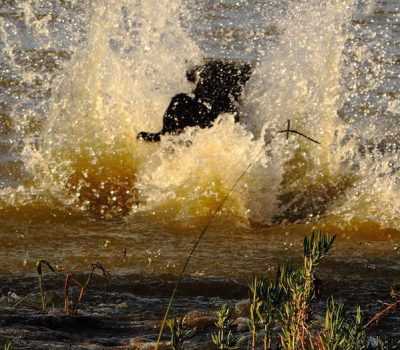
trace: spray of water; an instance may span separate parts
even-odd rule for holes
[[[330,213],[349,219],[354,212],[390,226],[397,213],[395,209],[379,219],[383,199],[386,208],[395,200],[398,189],[396,183],[397,157],[359,155],[359,147],[364,141],[357,132],[361,123],[368,124],[367,117],[357,119],[348,106],[360,106],[355,101],[362,95],[373,105],[371,96],[386,83],[384,63],[372,63],[383,54],[376,44],[371,50],[359,36],[376,31],[357,18],[373,14],[375,7],[344,0],[290,2],[268,19],[268,11],[261,11],[264,20],[257,18],[257,31],[252,32],[254,43],[249,59],[257,58],[254,73],[246,88],[243,104],[246,115],[241,124],[235,124],[231,115],[221,116],[213,128],[204,130],[193,128],[176,137],[164,137],[160,144],[150,145],[135,139],[138,131],[158,131],[162,124],[162,115],[172,96],[179,92],[190,92],[191,87],[185,79],[185,70],[205,56],[191,37],[189,25],[182,25],[182,19],[190,17],[186,8],[180,1],[151,2],[136,0],[125,0],[117,4],[104,1],[88,2],[73,1],[68,5],[43,4],[39,2],[22,1],[18,14],[23,25],[1,26],[2,47],[9,72],[26,84],[36,85],[31,103],[17,101],[11,114],[17,122],[23,151],[19,153],[29,179],[17,188],[5,188],[3,197],[15,204],[18,197],[49,198],[70,208],[104,218],[129,215],[133,211],[149,211],[176,222],[190,222],[189,218],[206,218],[262,147],[266,147],[263,155],[232,193],[226,211],[240,221],[268,224],[287,219],[294,220]],[[291,135],[289,142],[275,132],[284,129],[288,118],[294,128],[320,141],[321,147]],[[21,61],[26,54],[27,38],[34,38],[31,44],[42,61],[41,69],[28,69]],[[272,35],[270,22],[274,23],[273,39],[268,49],[258,47],[266,33]],[[392,115],[398,113],[394,99],[387,98],[386,109]],[[30,127],[31,119],[42,121],[38,130]],[[373,66],[374,76],[368,78],[361,74]],[[367,199],[371,194],[377,199],[370,207]],[[76,20],[68,19],[69,10],[76,14]],[[391,35],[379,39],[387,43]],[[389,184],[382,187],[381,177]],[[236,36],[229,34],[229,41]]]
[[[37,153],[28,146],[24,154],[31,171],[43,187],[51,186],[50,191],[57,190],[69,200],[99,216],[126,215],[138,200],[135,188],[137,170],[147,154],[151,153],[152,148],[136,141],[136,135],[140,128],[147,130],[156,130],[162,126],[162,114],[171,97],[177,92],[190,90],[185,78],[185,69],[200,57],[198,48],[189,40],[179,24],[179,15],[180,2],[164,4],[166,11],[160,12],[154,8],[161,5],[137,1],[126,1],[117,5],[97,2],[87,6],[88,21],[86,38],[58,77],[54,80],[43,139]]]

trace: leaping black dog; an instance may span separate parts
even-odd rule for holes
[[[233,113],[237,122],[239,118],[239,102],[243,87],[250,77],[252,67],[248,64],[236,64],[219,61],[212,61],[200,66],[195,67],[187,71],[186,76],[189,81],[196,84],[192,94],[187,94],[181,93],[173,97],[163,117],[163,127],[161,131],[157,133],[140,132],[137,136],[138,139],[142,139],[149,142],[156,142],[160,141],[160,136],[167,134],[177,134],[183,131],[187,127],[199,126],[201,128],[207,128],[212,126],[216,118],[222,113]]]

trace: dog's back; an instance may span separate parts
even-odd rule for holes
[[[138,134],[138,138],[151,142],[155,142],[159,141],[161,135],[173,133],[179,133],[187,127],[199,126],[201,128],[211,127],[216,118],[222,113],[235,113],[235,120],[238,120],[239,108],[239,101],[244,85],[250,77],[251,71],[251,66],[247,64],[237,64],[220,61],[211,61],[201,66],[193,67],[186,72],[187,79],[196,84],[193,93],[194,96],[181,93],[173,97],[163,117],[163,127],[161,131],[157,133],[152,133],[142,132]]]

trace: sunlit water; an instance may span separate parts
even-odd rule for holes
[[[399,131],[400,105],[400,7],[398,1],[263,1],[259,0],[221,1],[194,0],[189,2],[171,1],[10,1],[1,1],[0,10],[0,215],[0,271],[1,275],[33,274],[36,261],[44,256],[64,271],[80,271],[95,261],[101,261],[115,275],[169,276],[177,274],[196,236],[207,223],[226,195],[231,193],[195,255],[188,272],[199,282],[202,278],[241,278],[252,271],[268,271],[281,258],[300,255],[302,235],[315,228],[338,234],[339,240],[324,270],[338,279],[365,279],[365,285],[378,276],[391,275],[397,268],[394,258],[394,248],[399,241],[400,187]],[[163,113],[171,97],[180,92],[190,92],[192,86],[185,79],[184,71],[204,58],[220,58],[253,64],[253,74],[244,91],[242,122],[236,125],[230,115],[222,115],[214,127],[206,130],[190,129],[178,136],[162,138],[160,144],[147,144],[135,139],[137,132],[161,130]],[[320,146],[292,133],[288,139],[280,131],[286,128],[288,118],[293,128],[319,141]]]

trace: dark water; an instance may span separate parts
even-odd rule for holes
[[[180,316],[194,309],[210,311],[226,300],[246,298],[245,276],[252,272],[272,274],[278,259],[300,258],[303,235],[317,228],[339,235],[333,251],[318,272],[325,283],[325,296],[332,293],[364,306],[370,313],[378,308],[377,299],[387,299],[388,286],[400,271],[394,248],[399,244],[399,165],[400,11],[398,1],[347,2],[247,1],[193,1],[182,7],[180,1],[144,2],[128,0],[115,4],[75,1],[2,1],[0,3],[0,232],[1,338],[14,337],[14,348],[39,349],[47,348],[98,349],[128,346],[129,340],[140,335],[154,340],[171,288],[198,233],[209,221],[215,209],[250,162],[254,164],[236,188],[197,249],[172,312]],[[138,131],[159,129],[164,108],[175,93],[190,90],[182,72],[201,57],[250,62],[256,68],[245,92],[243,106],[248,118],[239,126],[227,118],[212,129],[186,133],[177,140],[193,142],[189,148],[172,139],[155,146],[139,144],[134,137]],[[89,289],[79,319],[62,318],[62,284],[54,283],[54,277],[46,276],[46,287],[54,292],[54,308],[45,316],[38,313],[40,303],[38,294],[15,310],[10,306],[37,285],[34,265],[43,257],[64,272],[82,274],[94,262],[101,262],[113,276],[108,290],[102,279],[96,279],[93,287]],[[322,147],[312,147],[301,140],[275,137],[261,157],[257,156],[264,144],[263,132],[272,133],[285,127],[287,118],[297,128],[321,141]],[[196,338],[194,348],[206,343],[208,328]],[[387,334],[398,332],[393,322],[383,326]]]

